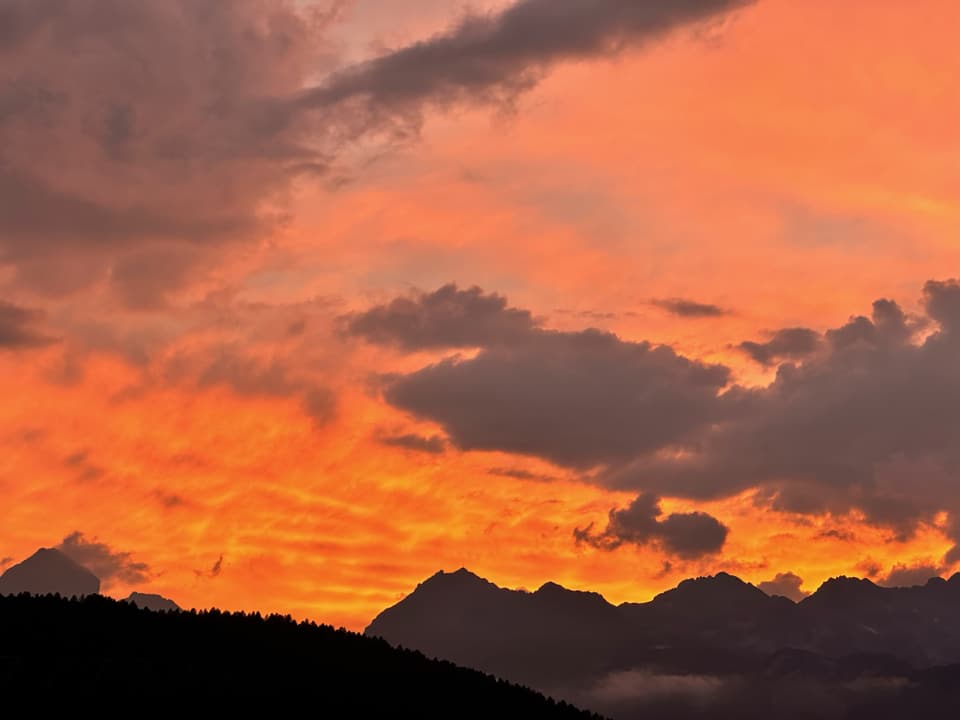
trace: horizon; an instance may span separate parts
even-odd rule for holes
[[[0,506],[0,574],[42,547],[56,548],[98,576],[104,594],[157,593],[184,606],[275,612],[359,630],[440,568],[464,567],[507,588],[557,585],[601,594],[613,604],[644,601],[688,578],[726,572],[754,585],[802,595],[841,575],[899,587],[960,572],[960,103],[959,4],[942,0],[901,3],[770,0],[576,0],[242,0],[0,1]]]
[[[940,575],[933,575],[926,579],[911,578],[909,584],[883,584],[866,577],[840,575],[828,578],[811,591],[803,591],[794,577],[785,577],[780,573],[774,581],[755,584],[725,571],[685,578],[673,586],[666,587],[648,597],[637,599],[628,599],[613,603],[601,593],[587,588],[568,587],[550,580],[545,581],[534,589],[522,586],[508,587],[473,572],[462,566],[455,570],[439,570],[421,580],[407,593],[397,599],[398,603],[412,596],[424,585],[439,578],[465,575],[490,585],[497,590],[526,594],[535,594],[547,587],[556,587],[566,592],[592,594],[613,607],[628,605],[644,605],[684,585],[704,581],[715,581],[723,577],[730,578],[759,591],[771,598],[783,598],[794,604],[798,604],[815,595],[826,586],[841,581],[865,582],[879,589],[888,590],[905,590],[928,587],[936,581],[951,582],[960,578],[960,570],[946,578]],[[126,597],[100,592],[94,593],[114,600],[131,601],[138,595],[151,597],[176,603],[176,597],[168,597],[152,592],[150,586],[133,591]],[[194,607],[178,605],[178,609],[185,611],[216,610],[228,612],[259,613],[259,608]],[[0,576],[0,582],[8,570],[26,564],[42,552],[52,552],[70,558],[57,548],[39,548],[33,554],[17,563],[11,563]],[[323,618],[303,617],[294,619],[326,624]],[[50,574],[46,580],[53,585],[63,582],[62,578]],[[73,561],[76,565],[96,576],[92,569],[77,561]],[[381,609],[371,620],[372,623],[393,605]],[[281,609],[270,613],[288,617],[292,616]],[[60,591],[61,596],[68,598],[72,593]],[[364,632],[362,627],[353,632]]]

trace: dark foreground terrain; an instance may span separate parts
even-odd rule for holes
[[[18,716],[41,715],[56,708],[81,713],[136,716],[162,709],[193,715],[198,709],[215,710],[217,714],[260,709],[273,717],[293,715],[309,717],[552,718],[590,718],[595,716],[479,672],[430,659],[417,652],[393,648],[384,641],[282,617],[218,612],[154,612],[99,596],[70,600],[54,596],[24,596],[0,596],[0,694],[7,709],[18,708]]]

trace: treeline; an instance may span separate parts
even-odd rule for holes
[[[74,706],[77,712],[137,713],[142,711],[215,709],[217,713],[267,708],[271,716],[335,717],[534,718],[599,718],[562,702],[558,703],[531,690],[409,650],[393,648],[385,641],[284,616],[206,611],[156,613],[100,596],[70,599],[24,595],[0,597],[0,696],[5,704],[27,702],[26,710],[41,714],[45,708]]]

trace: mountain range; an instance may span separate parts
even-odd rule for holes
[[[920,587],[883,588],[868,580],[843,577],[833,578],[800,602],[769,594],[727,573],[687,580],[647,602],[613,605],[596,593],[569,590],[550,582],[533,592],[504,589],[465,570],[431,576],[400,602],[378,615],[366,629],[365,634],[507,678],[617,717],[634,716],[592,694],[616,683],[624,696],[668,679],[673,693],[679,678],[698,693],[728,691],[732,683],[750,688],[756,696],[764,687],[810,685],[819,693],[846,693],[866,679],[890,688],[913,687],[933,669],[960,662],[960,573],[947,580],[935,577]],[[820,711],[796,717],[833,717]],[[876,700],[872,684],[865,702]],[[675,717],[700,717],[686,710]],[[787,709],[779,708],[780,717],[791,716]],[[660,717],[670,716],[667,708],[660,708]]]

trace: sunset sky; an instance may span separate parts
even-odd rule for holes
[[[99,573],[106,593],[161,592],[182,605],[282,612],[357,629],[432,573],[466,567],[500,585],[534,589],[546,581],[600,592],[613,602],[646,600],[686,577],[725,571],[797,593],[843,573],[901,585],[960,567],[960,284],[960,10],[954,0],[674,0],[299,0],[0,0],[0,570],[42,547],[60,546]]]

